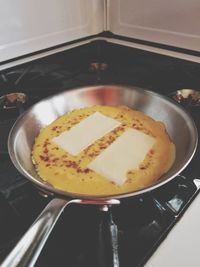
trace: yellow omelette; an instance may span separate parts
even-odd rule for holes
[[[125,193],[141,189],[151,184],[157,180],[165,173],[169,170],[173,163],[175,158],[175,146],[170,139],[163,123],[154,120],[143,113],[124,106],[103,106],[99,105],[75,110],[63,115],[46,127],[41,130],[35,141],[32,152],[32,160],[39,175],[42,179],[56,188],[67,192],[90,195],[109,195]],[[106,148],[129,128],[136,129],[146,134],[155,138],[155,142],[153,146],[147,154],[144,160],[140,163],[139,168],[131,170],[127,172],[127,180],[120,186],[88,168],[88,164],[93,160]],[[122,124],[99,139],[75,156],[70,154],[52,142],[52,138],[58,136],[63,132],[69,129],[97,111],[120,122]]]

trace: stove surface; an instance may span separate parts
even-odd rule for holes
[[[122,84],[136,86],[172,97],[177,90],[188,88],[199,92],[200,84],[200,68],[199,64],[145,51],[100,41],[96,41],[89,44],[43,58],[9,69],[0,72],[0,137],[1,141],[0,146],[0,217],[0,261],[2,261],[11,250],[19,239],[50,200],[50,197],[45,197],[28,181],[18,173],[10,160],[7,149],[7,138],[10,130],[17,117],[25,110],[40,100],[46,97],[68,89],[97,84]],[[65,210],[52,232],[36,264],[37,267],[48,266],[64,266],[68,265],[73,267],[92,266],[115,266],[114,261],[119,261],[121,266],[143,266],[146,261],[185,211],[199,191],[200,172],[198,166],[200,151],[198,146],[197,151],[191,163],[181,174],[164,186],[141,196],[123,200],[120,206],[110,208],[107,213],[94,206],[80,206],[72,205]],[[190,105],[191,101],[183,101],[183,105],[193,117],[199,132],[200,128],[199,118],[200,114],[200,105]],[[7,95],[15,92],[26,94],[26,100],[23,104],[15,97]]]

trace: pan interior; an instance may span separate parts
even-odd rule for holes
[[[39,178],[32,163],[31,156],[32,147],[36,137],[39,133],[40,129],[48,125],[58,117],[74,109],[96,105],[125,105],[136,110],[142,111],[147,115],[158,121],[163,121],[169,134],[176,147],[176,159],[171,169],[158,181],[147,188],[128,194],[124,194],[116,197],[123,197],[129,195],[135,195],[157,187],[175,177],[190,161],[195,151],[197,143],[197,133],[195,125],[191,118],[181,107],[164,97],[154,93],[133,87],[117,86],[104,85],[102,86],[87,87],[64,92],[46,99],[37,103],[27,111],[17,120],[10,133],[8,141],[8,147],[10,156],[14,164],[19,171],[29,179],[44,190],[65,196],[77,196],[76,194],[60,191],[47,184]],[[114,196],[102,196],[99,198],[109,198]],[[89,198],[94,196],[78,196],[80,197]]]

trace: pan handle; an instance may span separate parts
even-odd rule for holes
[[[7,257],[1,265],[1,267],[33,267],[45,243],[59,217],[66,206],[72,203],[83,204],[90,204],[107,205],[120,204],[119,200],[113,199],[101,201],[89,200],[85,200],[77,199],[67,200],[55,198],[48,204],[39,216],[28,230],[21,239],[16,246]]]

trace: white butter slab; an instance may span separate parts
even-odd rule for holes
[[[121,125],[121,123],[120,122],[102,114],[100,112],[96,112],[84,119],[79,123],[74,126],[69,130],[65,131],[58,136],[53,138],[52,141],[64,150],[69,153],[75,156],[77,155],[86,148],[97,140],[103,137],[103,136],[117,127]]]
[[[103,176],[109,180],[114,182],[119,185],[121,185],[126,181],[127,177],[127,171],[138,168],[140,164],[144,159],[149,150],[151,149],[155,142],[155,138],[145,134],[138,130],[132,129],[128,129],[119,137],[108,147],[99,155],[92,161],[89,163],[88,168],[94,171]]]

